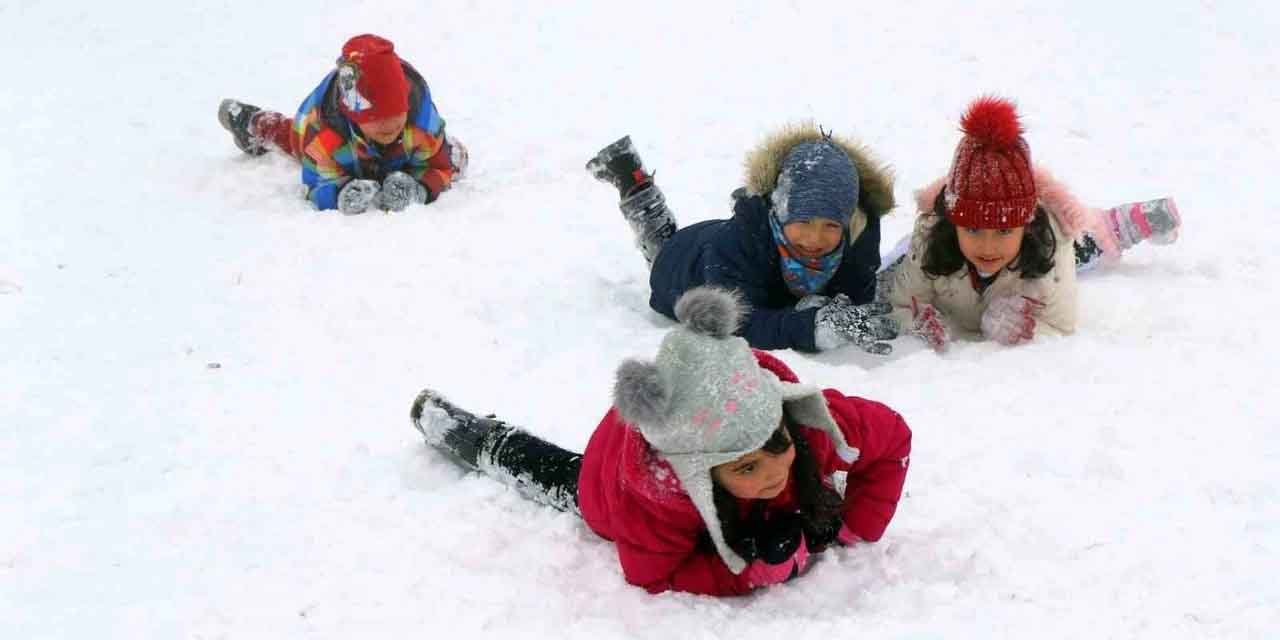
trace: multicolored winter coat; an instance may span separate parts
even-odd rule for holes
[[[730,219],[708,220],[681,229],[663,246],[650,271],[651,308],[674,320],[674,303],[686,290],[703,285],[717,285],[738,291],[751,310],[739,333],[753,348],[816,351],[814,325],[817,308],[795,311],[796,297],[787,287],[780,268],[781,259],[769,225],[772,205],[769,195],[775,187],[783,161],[795,144],[824,139],[817,127],[807,127],[768,139],[748,155],[746,186],[733,193],[733,215]],[[860,179],[858,206],[850,221],[841,265],[820,294],[828,296],[844,293],[857,304],[871,302],[875,295],[876,273],[880,265],[880,217],[894,207],[892,176],[887,168],[874,161],[867,149],[842,139],[833,138],[856,164]]]
[[[1033,311],[1037,333],[1072,334],[1077,326],[1077,284],[1073,243],[1082,233],[1099,228],[1101,213],[1084,205],[1044,168],[1036,166],[1034,172],[1040,206],[1049,214],[1049,221],[1056,240],[1053,270],[1038,278],[1024,279],[1017,273],[1003,268],[992,283],[980,291],[974,285],[967,267],[947,276],[932,277],[923,271],[922,264],[927,235],[938,217],[933,213],[933,204],[945,181],[943,177],[916,192],[918,216],[906,256],[889,274],[891,286],[887,299],[894,305],[893,317],[904,327],[912,327],[912,297],[920,304],[933,304],[941,313],[952,332],[979,333],[982,314],[992,301],[1005,296],[1028,296],[1045,304]],[[1092,237],[1107,238],[1108,233],[1091,233]]]
[[[307,186],[309,200],[320,210],[337,208],[337,193],[349,180],[359,178],[380,181],[392,172],[402,171],[416,178],[426,187],[428,203],[450,186],[454,171],[449,144],[445,135],[445,123],[437,111],[426,82],[412,66],[401,61],[410,88],[408,117],[404,132],[399,141],[380,147],[364,140],[357,127],[342,114],[338,107],[338,90],[335,81],[336,71],[330,73],[302,103],[293,122],[292,147],[298,150],[302,167],[302,181]]]
[[[614,542],[625,579],[654,593],[670,590],[721,596],[745,594],[752,589],[744,574],[733,574],[712,545],[702,519],[669,465],[654,454],[637,429],[628,425],[611,408],[593,434],[584,453],[578,487],[579,505],[583,518],[594,532]],[[844,525],[850,534],[867,541],[879,540],[893,517],[907,472],[912,433],[900,415],[882,404],[827,389],[823,391],[830,412],[851,446],[860,452],[853,464],[842,461],[825,432],[815,428],[800,427],[823,476],[826,480],[836,471],[848,471],[843,510]],[[762,351],[754,352],[760,365],[785,381],[798,382],[794,373],[781,361]],[[767,502],[766,511],[793,511],[798,507],[791,491],[794,479],[783,493]]]

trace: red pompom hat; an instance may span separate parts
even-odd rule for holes
[[[357,123],[364,123],[406,113],[408,109],[409,84],[393,45],[390,41],[372,34],[362,34],[352,38],[344,44],[341,57],[337,60],[338,68],[337,76],[339,109],[346,117]]]
[[[973,101],[960,121],[964,136],[958,144],[946,184],[947,218],[957,226],[985,229],[1006,229],[1025,225],[1032,219],[1037,203],[1037,192],[1030,161],[1030,154],[1013,102],[997,97],[983,97]]]

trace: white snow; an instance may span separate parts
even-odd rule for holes
[[[286,0],[269,3],[2,3],[0,11],[7,76],[0,106],[0,605],[5,638],[567,637],[572,638],[949,638],[1030,637],[1259,638],[1280,636],[1280,412],[1277,407],[1276,178],[1280,11],[1271,3],[1044,2],[1016,8],[1002,2],[798,3],[343,3]],[[911,228],[910,191],[946,171],[967,101],[989,91],[1017,99],[1033,154],[1096,206],[1174,195],[1186,221],[1182,240],[1170,247],[1137,246],[1119,266],[1083,278],[1079,334],[1012,349],[981,343],[959,344],[943,357],[900,339],[894,356],[780,354],[807,381],[888,402],[914,427],[913,465],[898,515],[881,543],[825,554],[806,577],[745,599],[650,595],[623,583],[613,549],[572,516],[532,504],[487,478],[464,474],[425,446],[406,415],[417,390],[429,384],[476,413],[494,412],[570,448],[581,448],[607,407],[612,371],[625,356],[651,357],[668,323],[647,308],[647,274],[609,186],[592,181],[582,166],[598,149],[629,132],[683,224],[726,215],[744,154],[774,126],[804,118],[858,139],[896,166],[899,209],[886,223],[884,250]],[[345,38],[365,31],[388,36],[428,79],[444,118],[472,152],[471,175],[436,203],[395,215],[314,214],[298,196],[298,168],[286,157],[244,157],[214,118],[224,96],[290,112],[330,68]]]

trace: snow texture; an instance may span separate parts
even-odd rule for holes
[[[8,77],[1,92],[0,191],[0,617],[7,638],[822,638],[1263,638],[1280,636],[1280,414],[1273,385],[1279,351],[1274,163],[1280,108],[1280,10],[1273,3],[951,2],[853,4],[648,3],[643,11],[611,4],[231,2],[219,3],[0,3]],[[739,600],[648,594],[623,582],[614,550],[572,515],[534,504],[430,450],[406,417],[416,390],[431,385],[474,412],[491,412],[577,451],[607,409],[614,371],[623,357],[650,357],[671,323],[648,310],[647,274],[617,209],[617,194],[581,169],[594,151],[630,132],[684,223],[724,216],[746,151],[781,121],[811,119],[861,140],[896,167],[898,201],[948,168],[963,107],[984,92],[1016,98],[1033,153],[1093,206],[1175,196],[1185,225],[1176,245],[1141,244],[1081,280],[1079,332],[1014,348],[960,341],[941,357],[907,335],[885,359],[848,348],[816,356],[780,353],[804,380],[885,402],[914,428],[913,465],[897,515],[882,541],[820,554],[804,577]],[[222,97],[288,112],[330,68],[348,36],[381,33],[426,76],[450,130],[466,140],[474,159],[468,178],[430,205],[358,216],[313,212],[299,196],[297,163],[278,154],[245,156],[214,118]],[[911,229],[906,206],[883,220],[883,250]]]

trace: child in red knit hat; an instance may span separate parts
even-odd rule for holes
[[[349,39],[344,45],[335,67],[303,102],[294,118],[234,100],[223,100],[218,111],[219,123],[232,134],[235,144],[249,155],[262,155],[272,146],[302,162],[302,178],[309,200],[320,210],[335,209],[353,215],[374,208],[400,212],[412,203],[426,204],[437,198],[465,168],[468,154],[458,141],[445,135],[445,123],[436,110],[426,80],[408,63],[398,57],[390,40],[366,33]]]
[[[1037,333],[1072,334],[1077,322],[1076,273],[1118,258],[1122,251],[1143,240],[1165,245],[1176,240],[1181,220],[1171,197],[1100,210],[1085,207],[1044,169],[1031,163],[1030,154],[1013,102],[988,96],[973,102],[961,120],[963,135],[947,175],[917,192],[918,218],[908,244],[900,243],[904,255],[884,260],[888,266],[880,275],[880,292],[895,307],[894,317],[902,328],[924,339],[934,350],[944,350],[955,330],[977,333],[1008,346],[1030,341]]]

